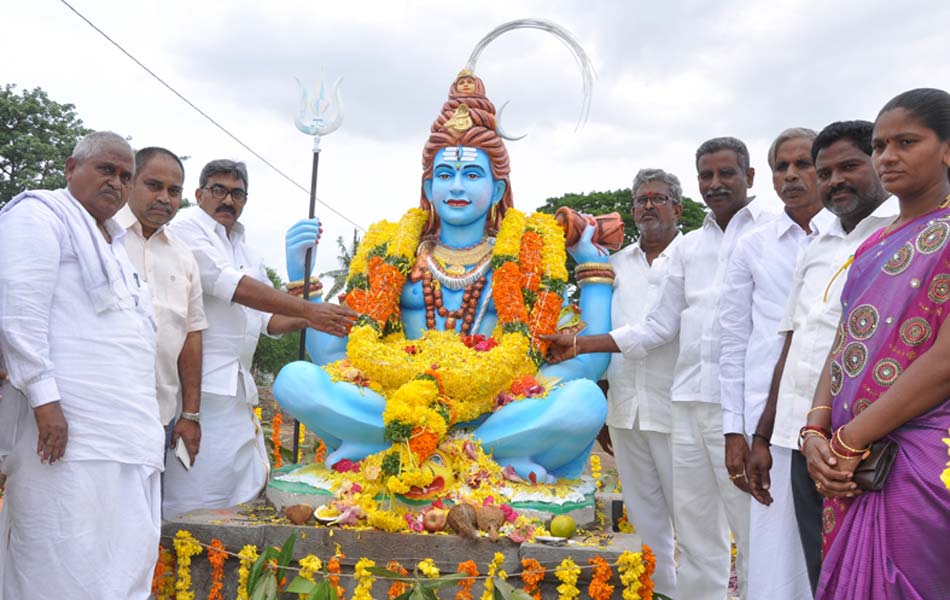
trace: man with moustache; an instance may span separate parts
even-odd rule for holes
[[[544,337],[552,342],[554,362],[580,354],[595,352],[613,352],[607,375],[609,384],[607,422],[629,520],[658,557],[654,578],[656,592],[677,598],[673,529],[673,498],[671,428],[672,410],[670,392],[678,349],[677,337],[652,349],[643,357],[628,357],[621,353],[612,333],[608,334],[576,337],[567,333]],[[660,169],[643,169],[637,173],[632,186],[632,212],[640,234],[638,241],[610,257],[616,277],[610,315],[614,330],[638,323],[655,302],[668,272],[670,257],[683,238],[676,223],[683,212],[681,185],[677,177]]]
[[[805,249],[798,263],[783,320],[778,329],[784,337],[784,347],[774,367],[768,399],[755,431],[748,468],[751,491],[757,500],[790,515],[793,506],[812,591],[816,590],[821,561],[822,501],[807,471],[805,460],[798,448],[798,431],[806,421],[821,371],[831,347],[841,315],[840,294],[845,281],[849,258],[861,243],[875,231],[889,224],[898,213],[897,200],[889,200],[871,165],[873,123],[865,121],[847,121],[831,123],[817,135],[811,150],[817,174],[819,196],[825,207],[838,218]],[[798,540],[793,536],[784,539],[792,553]]]
[[[133,174],[133,152],[125,140],[112,132],[96,132],[83,137],[65,163],[66,189],[25,191],[0,210],[0,351],[8,377],[0,406],[0,467],[8,477],[0,523],[0,597],[19,600],[124,598],[143,600],[148,597],[160,536],[160,474],[163,464],[163,434],[156,400],[154,330],[149,292],[129,260],[122,245],[127,232],[112,218],[126,201]]]
[[[677,543],[680,549],[676,591],[679,598],[721,600],[727,593],[731,556],[730,529],[739,548],[737,560],[740,589],[746,596],[749,498],[731,483],[726,469],[718,371],[719,353],[719,301],[726,265],[738,239],[757,225],[775,217],[746,195],[755,176],[745,144],[734,137],[719,137],[704,142],[696,152],[699,189],[710,211],[701,228],[687,234],[670,253],[666,275],[655,301],[638,322],[618,327],[609,334],[626,360],[641,360],[658,348],[678,339],[679,348],[671,388],[672,406],[673,509]],[[565,336],[556,336],[553,361],[573,357],[573,348],[567,349]],[[578,351],[583,351],[586,339],[578,337]]]
[[[749,492],[746,471],[749,447],[767,398],[774,365],[781,351],[783,340],[777,331],[788,299],[798,256],[811,240],[829,227],[835,216],[824,209],[817,192],[817,178],[811,154],[815,131],[803,128],[792,128],[781,132],[767,152],[774,188],[786,208],[777,218],[745,234],[738,242],[730,260],[720,301],[720,378],[726,467],[734,484],[744,492]],[[770,507],[750,499],[749,584],[748,598],[811,599],[804,557],[800,549],[786,542],[798,534],[791,501],[786,497]],[[777,454],[772,468],[788,476],[790,472],[790,455]]]
[[[127,206],[118,212],[115,220],[126,229],[125,249],[140,277],[148,284],[151,291],[157,329],[156,340],[156,386],[160,417],[165,429],[167,447],[174,448],[181,437],[193,465],[198,452],[201,436],[199,421],[202,345],[200,332],[207,328],[202,299],[202,291],[197,264],[189,248],[169,231],[167,224],[177,213],[181,205],[184,176],[183,166],[178,156],[165,148],[147,147],[135,153],[135,169]]]
[[[238,221],[248,201],[248,176],[245,164],[229,160],[215,160],[204,166],[199,177],[199,186],[195,193],[198,206],[182,213],[171,226],[172,230],[191,250],[198,264],[208,325],[203,337],[201,392],[202,432],[201,458],[189,472],[176,461],[169,461],[165,473],[166,493],[163,503],[165,513],[171,515],[197,509],[229,507],[255,499],[267,481],[269,462],[260,425],[252,411],[257,402],[257,390],[250,369],[260,334],[277,335],[310,327],[338,336],[347,335],[357,315],[348,308],[330,303],[310,302],[275,289],[269,282],[263,265],[247,245],[244,225]]]

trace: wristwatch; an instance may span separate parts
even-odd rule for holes
[[[181,411],[180,418],[198,423],[200,422],[200,412],[189,412]]]

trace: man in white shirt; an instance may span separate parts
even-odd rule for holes
[[[252,360],[260,334],[275,335],[310,327],[338,336],[347,335],[357,315],[348,308],[335,304],[309,302],[274,289],[267,278],[264,266],[247,245],[244,226],[238,221],[248,198],[248,179],[245,164],[228,160],[216,160],[205,165],[199,177],[199,188],[195,191],[198,207],[183,211],[171,226],[172,231],[189,246],[198,264],[208,325],[202,339],[203,349],[201,390],[202,434],[201,458],[189,472],[176,461],[168,461],[165,478],[167,489],[163,505],[169,515],[202,508],[222,508],[254,500],[265,485],[269,469],[269,462],[260,426],[252,410],[257,403],[257,390],[250,371]]]
[[[138,150],[135,155],[135,170],[127,206],[117,212],[116,221],[126,229],[125,250],[139,274],[150,287],[157,326],[156,341],[156,381],[160,418],[165,427],[167,447],[174,448],[179,438],[184,442],[192,465],[198,452],[201,436],[199,421],[202,352],[201,331],[207,328],[202,299],[202,290],[197,264],[189,248],[172,234],[166,224],[174,218],[181,205],[184,170],[179,157],[165,148],[149,147]],[[167,458],[175,459],[173,451]]]
[[[753,496],[767,504],[787,485],[791,486],[799,534],[805,555],[812,592],[816,589],[821,559],[821,496],[816,492],[797,442],[800,427],[805,424],[821,371],[832,344],[841,314],[840,297],[849,257],[870,234],[892,222],[897,213],[896,201],[888,199],[871,165],[871,139],[873,124],[865,121],[834,122],[820,132],[812,147],[821,201],[838,218],[805,249],[798,263],[780,331],[784,337],[784,347],[775,365],[766,406],[757,425],[748,466],[748,472]],[[779,453],[791,453],[791,474],[776,471]]]
[[[9,202],[0,213],[0,350],[8,376],[0,406],[0,468],[8,477],[0,523],[0,597],[21,600],[60,598],[87,600],[112,598],[147,599],[160,538],[160,474],[163,464],[163,434],[155,392],[154,325],[149,293],[122,248],[126,231],[111,218],[126,202],[133,171],[133,152],[124,138],[107,131],[84,136],[66,162],[67,189],[26,191]]]
[[[721,343],[720,372],[723,430],[725,438],[726,467],[734,484],[745,493],[749,491],[746,474],[750,440],[766,402],[774,365],[781,351],[783,340],[778,331],[792,283],[792,278],[799,254],[817,234],[827,229],[835,216],[824,210],[817,192],[817,179],[811,153],[815,131],[803,128],[783,130],[768,151],[773,187],[786,208],[777,218],[745,234],[738,242],[727,269],[720,302]],[[780,598],[784,600],[810,600],[812,596],[803,554],[797,540],[797,528],[790,486],[772,489],[772,505],[761,504],[750,497],[749,598]],[[773,468],[790,475],[790,453],[776,456]]]
[[[646,356],[631,358],[624,356],[611,334],[577,337],[575,347],[573,335],[561,334],[544,338],[552,341],[552,362],[558,362],[578,354],[597,352],[613,352],[607,375],[609,384],[607,423],[629,519],[646,544],[652,548],[657,558],[654,580],[656,592],[677,598],[672,518],[673,502],[670,389],[673,382],[673,370],[678,352],[678,342],[675,338],[651,350]],[[611,305],[611,322],[614,329],[639,322],[645,313],[657,300],[672,252],[683,238],[676,224],[682,213],[682,188],[677,176],[659,169],[643,169],[637,173],[632,186],[632,212],[640,234],[639,240],[609,258],[615,274],[613,301]]]
[[[740,587],[745,597],[747,574],[749,497],[731,484],[725,466],[719,376],[719,299],[726,266],[739,236],[774,217],[746,195],[755,175],[744,143],[733,137],[709,139],[698,148],[696,157],[700,192],[712,212],[706,215],[702,227],[687,234],[670,253],[666,276],[655,301],[638,322],[617,327],[609,335],[626,360],[641,360],[654,350],[677,339],[679,345],[672,386],[673,504],[677,543],[680,550],[677,575],[678,598],[722,600],[727,592],[731,558],[730,529],[738,546],[737,566]],[[550,354],[553,360],[563,360],[573,355],[561,335]],[[588,336],[577,337],[577,352],[587,351]]]

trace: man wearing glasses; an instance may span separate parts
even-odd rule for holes
[[[203,336],[202,391],[201,407],[202,447],[201,457],[188,472],[178,461],[169,461],[166,472],[167,491],[163,505],[166,516],[203,508],[225,508],[255,499],[267,481],[269,462],[260,425],[252,410],[258,398],[250,367],[260,334],[277,335],[309,327],[341,337],[347,335],[357,315],[347,307],[326,303],[312,303],[274,289],[269,282],[263,264],[247,246],[244,226],[239,219],[248,200],[248,178],[245,163],[215,159],[202,169],[196,194],[198,209],[185,210],[172,225],[173,232],[190,247],[199,266],[208,326]]]
[[[551,335],[551,362],[573,357],[574,353],[610,352],[607,426],[623,489],[623,497],[630,522],[656,555],[655,590],[670,597],[677,597],[672,518],[673,514],[672,447],[671,443],[672,415],[671,389],[679,344],[675,338],[650,350],[645,356],[624,356],[612,334],[577,337],[576,346],[572,334]],[[631,211],[640,234],[639,240],[609,258],[616,275],[610,321],[616,331],[639,322],[657,300],[663,281],[667,278],[670,255],[683,238],[676,224],[683,211],[681,184],[677,177],[660,169],[642,169],[633,180]]]
[[[678,351],[678,341],[674,339],[653,349],[644,357],[628,357],[619,352],[613,352],[607,374],[609,384],[607,424],[623,489],[624,500],[630,521],[659,559],[654,579],[657,591],[671,597],[677,597],[672,519],[673,514],[672,453],[671,437],[672,415],[671,391],[674,368]],[[660,169],[643,169],[633,178],[631,211],[640,234],[638,241],[612,256],[610,261],[615,271],[614,300],[611,306],[611,322],[614,328],[639,322],[657,299],[663,281],[667,275],[670,254],[683,237],[676,224],[683,212],[681,184],[677,177]]]

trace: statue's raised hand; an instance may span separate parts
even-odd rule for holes
[[[314,248],[311,262],[311,274],[316,260],[316,249],[322,233],[322,226],[318,218],[300,220],[289,228],[285,236],[285,253],[288,277],[290,281],[303,280],[305,273],[305,257],[307,249]]]
[[[609,258],[609,254],[606,249],[592,241],[592,237],[596,230],[596,225],[592,223],[588,222],[576,244],[567,248],[568,251],[578,264],[597,262],[607,262]]]

